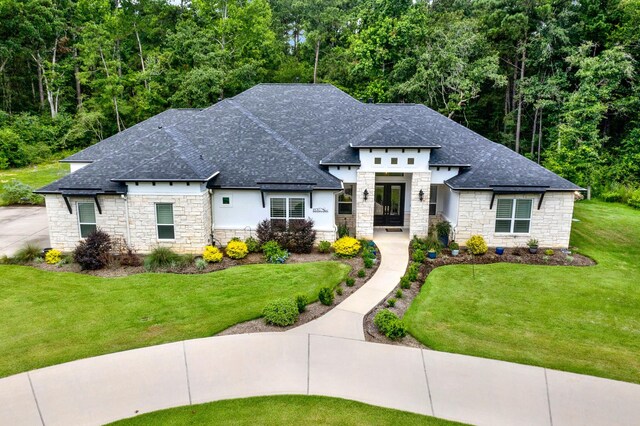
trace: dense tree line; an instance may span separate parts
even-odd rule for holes
[[[262,82],[331,82],[361,100],[422,103],[548,167],[579,184],[601,190],[612,182],[633,185],[640,183],[640,97],[637,73],[640,50],[640,0],[273,0],[0,0],[0,168],[23,166],[49,157],[60,151],[82,148],[170,107],[204,107]]]

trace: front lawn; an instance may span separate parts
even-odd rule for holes
[[[82,358],[185,339],[211,336],[234,324],[259,317],[264,306],[270,300],[304,294],[311,300],[316,300],[320,287],[333,286],[344,280],[350,269],[347,265],[337,262],[307,263],[278,265],[264,264],[240,266],[212,273],[192,275],[144,273],[121,278],[101,278],[84,274],[49,272],[22,266],[0,266],[0,377],[20,372]]]
[[[4,170],[0,170],[0,206],[4,205],[3,196],[3,186],[13,180],[17,180],[32,187],[33,189],[37,189],[59,179],[69,173],[69,164],[55,161],[21,168],[17,168]]]
[[[473,266],[465,265],[440,267],[432,272],[405,316],[410,333],[427,346],[437,350],[467,354],[640,383],[640,211],[618,204],[591,201],[576,203],[575,215],[580,221],[573,224],[571,244],[581,253],[593,257],[599,265],[588,267],[536,266],[508,264],[476,265],[473,279]]]
[[[330,425],[410,425],[444,426],[461,424],[432,417],[370,405],[354,401],[328,397],[283,395],[226,400],[192,406],[188,406],[159,411],[116,422],[112,425],[156,425],[160,424],[171,425],[215,425],[219,424],[230,425],[311,425],[315,424]]]

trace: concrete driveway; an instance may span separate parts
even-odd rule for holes
[[[9,207],[0,207],[0,256],[3,255],[11,256],[20,248],[28,242],[36,244],[44,248],[50,245],[48,230],[47,216],[45,207],[33,206],[13,206]]]

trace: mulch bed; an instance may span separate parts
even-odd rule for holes
[[[402,318],[414,299],[418,294],[428,275],[431,271],[440,266],[462,264],[479,264],[510,263],[536,265],[567,266],[592,266],[596,264],[594,260],[586,256],[574,253],[566,254],[559,250],[554,250],[554,255],[544,255],[544,249],[539,249],[536,254],[530,254],[527,248],[510,248],[505,250],[503,255],[498,255],[493,252],[480,256],[474,256],[462,252],[457,256],[451,256],[450,250],[444,250],[435,260],[427,259],[422,266],[419,274],[418,281],[413,283],[410,289],[402,289],[403,297],[398,299],[395,295],[397,290],[400,289],[399,284],[390,292],[387,297],[366,315],[364,321],[364,332],[366,340],[372,342],[423,348],[428,348],[410,335],[398,340],[391,340],[379,332],[373,321],[377,313],[383,309],[388,309]],[[388,307],[386,301],[390,298],[396,298],[395,307]]]

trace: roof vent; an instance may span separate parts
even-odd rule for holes
[[[203,156],[201,153],[199,157],[201,159],[199,160],[204,160]]]
[[[161,124],[159,127],[158,125],[158,129],[162,129],[162,128]]]

